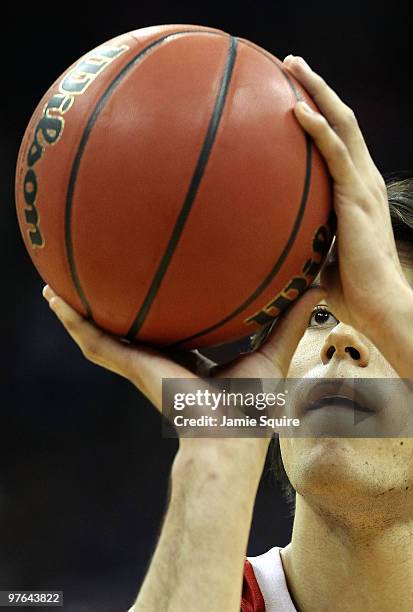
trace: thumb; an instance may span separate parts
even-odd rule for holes
[[[265,343],[257,352],[264,354],[275,365],[280,369],[280,376],[286,376],[290,365],[291,360],[302,337],[307,329],[309,318],[314,307],[325,298],[327,291],[321,287],[315,287],[307,290],[298,298],[293,303],[286,311],[280,315]]]

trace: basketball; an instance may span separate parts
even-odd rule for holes
[[[41,277],[69,304],[100,327],[120,337],[158,347],[198,348],[222,344],[252,334],[287,308],[313,281],[326,257],[335,232],[331,178],[319,151],[294,117],[293,108],[301,98],[316,110],[313,100],[276,57],[251,42],[216,29],[192,25],[169,25],[144,28],[116,37],[83,56],[55,81],[36,108],[22,140],[16,169],[16,204],[20,228],[28,252]]]

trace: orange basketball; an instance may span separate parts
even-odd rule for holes
[[[211,346],[249,335],[274,318],[308,287],[326,257],[334,232],[331,180],[321,155],[296,120],[292,108],[301,97],[316,108],[306,92],[277,58],[250,42],[211,28],[189,25],[169,25],[141,29],[113,39],[82,57],[53,84],[37,107],[25,133],[18,158],[16,188],[18,218],[26,247],[41,277],[74,308],[101,327],[117,335],[157,346],[177,346],[184,348]]]

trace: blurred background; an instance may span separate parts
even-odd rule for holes
[[[379,5],[360,2],[307,3],[260,0],[253,2],[113,2],[86,2],[80,3],[5,3],[1,21],[2,94],[0,233],[3,246],[1,318],[1,366],[0,557],[0,590],[47,589],[64,590],[66,612],[126,612],[134,600],[154,550],[166,504],[170,466],[177,449],[178,441],[161,438],[161,417],[130,383],[87,362],[51,313],[41,295],[43,285],[26,252],[18,229],[14,201],[14,173],[19,144],[31,115],[43,93],[70,64],[92,48],[118,34],[150,25],[172,23],[208,25],[251,40],[283,59],[288,53],[303,55],[355,111],[376,165],[384,173],[411,167],[411,102],[409,94],[412,56],[410,48],[411,28],[409,17],[397,3]],[[265,471],[260,485],[247,554],[261,554],[273,546],[289,543],[292,519],[270,472]]]

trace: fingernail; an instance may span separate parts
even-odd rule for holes
[[[49,302],[49,305],[52,310],[56,313],[58,312],[59,308],[59,298],[55,297],[52,297]]]
[[[43,296],[46,300],[50,302],[50,299],[56,296],[56,295],[49,285],[45,285],[42,291]]]
[[[294,60],[294,56],[291,54],[288,55],[284,58],[283,63],[289,63],[293,58]]]
[[[301,110],[308,114],[314,114],[314,112],[312,108],[304,101],[299,101],[296,106]]]
[[[297,56],[295,59],[301,66],[302,67],[306,70],[311,71],[311,69],[309,65],[301,56]]]

